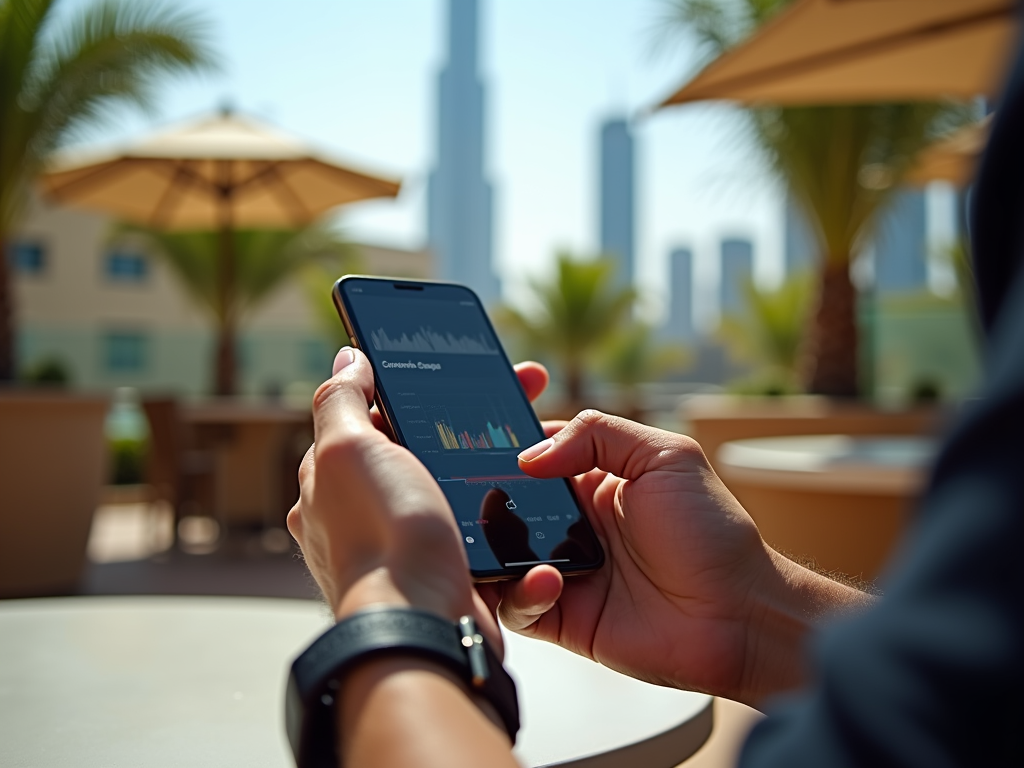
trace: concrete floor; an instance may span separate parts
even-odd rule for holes
[[[302,561],[298,549],[285,532],[233,532],[222,541],[202,540],[202,530],[194,530],[191,543],[171,548],[171,519],[167,510],[143,504],[118,504],[102,507],[96,512],[89,544],[89,564],[79,586],[79,593],[85,595],[134,595],[139,594],[252,596],[317,599],[319,591]]]

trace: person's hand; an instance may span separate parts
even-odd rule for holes
[[[572,477],[578,495],[606,550],[607,562],[596,574],[565,579],[551,566],[537,566],[518,582],[480,586],[485,599],[507,627],[523,634],[553,642],[637,678],[664,685],[714,693],[750,703],[800,681],[800,640],[815,612],[802,598],[809,579],[820,578],[775,553],[762,541],[755,523],[714,473],[697,443],[690,438],[592,411],[584,411],[556,435],[521,453],[520,469],[536,478]]]
[[[371,366],[361,351],[346,348],[337,353],[333,377],[318,388],[313,400],[315,440],[299,468],[300,498],[289,513],[287,523],[330,607],[339,619],[370,604],[408,605],[425,609],[454,620],[471,613],[499,649],[501,640],[493,619],[472,588],[468,564],[452,512],[439,486],[423,465],[407,449],[390,441],[376,426],[370,410],[374,387]]]

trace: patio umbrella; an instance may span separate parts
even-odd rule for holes
[[[786,105],[932,100],[945,97],[965,99],[993,93],[998,86],[1017,30],[1015,0],[798,0],[750,38],[716,60],[656,107],[708,99],[729,99],[747,103]]]
[[[972,181],[977,163],[987,141],[990,128],[990,118],[986,116],[984,120],[964,127],[924,149],[918,156],[914,165],[905,178],[908,183],[923,185],[936,181],[944,181],[952,183],[958,187],[964,187]]]
[[[234,228],[297,228],[309,223],[331,208],[360,200],[398,195],[399,182],[364,173],[325,157],[302,142],[254,120],[225,111],[220,114],[162,131],[118,151],[100,154],[76,152],[57,157],[39,181],[43,194],[50,201],[102,212],[124,220],[163,230],[218,230],[220,234],[218,282],[225,308],[229,305],[235,275]],[[218,341],[216,380],[217,394],[233,394],[235,369],[233,319],[228,319]]]

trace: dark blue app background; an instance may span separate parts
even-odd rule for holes
[[[547,562],[562,567],[595,563],[599,546],[563,479],[534,480],[518,470],[517,453],[544,438],[474,294],[456,286],[429,286],[423,291],[399,290],[389,281],[355,280],[342,283],[351,318],[362,347],[370,359],[402,440],[427,467],[440,484],[456,516],[473,572],[483,573]]]

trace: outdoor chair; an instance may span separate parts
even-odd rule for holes
[[[146,481],[151,489],[151,501],[165,501],[173,509],[175,542],[178,542],[178,524],[186,516],[214,516],[212,499],[213,475],[215,466],[213,452],[196,447],[192,432],[182,418],[178,402],[174,397],[145,399],[142,406],[149,423],[150,439],[145,471]]]

